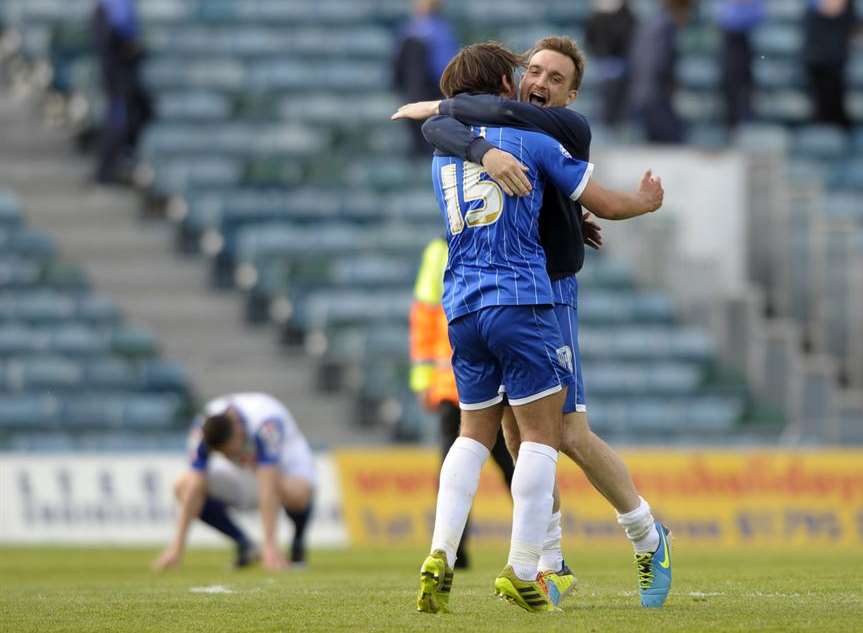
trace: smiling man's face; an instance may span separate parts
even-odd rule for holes
[[[527,69],[521,81],[519,96],[522,101],[545,107],[565,107],[574,101],[578,91],[572,88],[576,72],[576,68],[572,59],[568,56],[555,51],[545,49],[537,52],[530,58]]]

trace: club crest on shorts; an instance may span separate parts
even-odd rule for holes
[[[561,347],[556,350],[557,357],[560,363],[571,373],[574,371],[573,360],[573,355],[570,346],[566,345]]]

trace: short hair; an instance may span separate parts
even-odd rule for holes
[[[207,447],[212,450],[217,450],[225,444],[229,440],[233,433],[233,421],[229,416],[227,410],[225,412],[209,416],[204,421],[202,427],[203,440]]]
[[[488,41],[463,47],[449,63],[441,76],[440,83],[441,92],[448,98],[464,93],[478,93],[499,95],[504,89],[502,78],[506,77],[514,86],[514,74],[516,69],[523,66],[523,57],[511,51],[496,41]]]
[[[577,90],[580,88],[584,75],[586,63],[585,57],[575,40],[566,36],[549,36],[539,40],[535,43],[534,47],[527,55],[528,60],[535,54],[543,50],[548,50],[556,52],[568,57],[573,61],[575,70],[570,89]]]

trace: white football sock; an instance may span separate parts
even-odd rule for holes
[[[632,542],[636,553],[655,552],[659,545],[659,536],[655,526],[655,520],[651,513],[650,507],[644,499],[639,497],[640,503],[637,508],[627,513],[617,515],[618,522],[624,529],[627,536]]]
[[[555,480],[558,451],[547,445],[534,442],[521,442],[512,482],[513,514],[512,540],[508,562],[521,580],[534,580],[537,574],[539,560],[543,550],[543,542],[550,522],[553,505],[553,491]]]
[[[458,437],[449,450],[441,468],[431,551],[440,549],[446,552],[448,564],[451,568],[455,564],[456,554],[479,482],[481,469],[490,451],[478,441],[465,437]]]
[[[543,572],[548,571],[552,571],[556,572],[561,569],[563,561],[563,557],[561,549],[562,529],[561,524],[561,511],[553,513],[547,528],[543,545],[542,554],[539,561],[539,571]]]

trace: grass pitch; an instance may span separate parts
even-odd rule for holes
[[[456,573],[452,601],[453,614],[434,616],[415,612],[415,593],[423,550],[358,550],[312,552],[310,568],[276,575],[258,569],[228,571],[228,550],[191,550],[182,570],[159,575],[150,572],[147,566],[156,550],[39,548],[0,548],[0,631],[7,633],[99,632],[122,633],[206,632],[213,633],[366,631],[521,632],[529,630],[603,633],[648,631],[665,632],[808,631],[823,633],[863,631],[863,551],[810,550],[803,552],[688,551],[678,547],[674,553],[674,589],[665,609],[645,610],[638,605],[631,554],[622,548],[583,552],[569,560],[579,578],[579,588],[560,614],[528,614],[492,597],[492,580],[505,561],[504,550],[474,552],[472,571]]]

